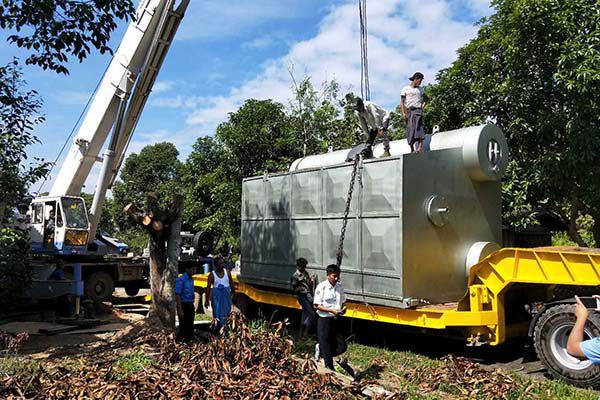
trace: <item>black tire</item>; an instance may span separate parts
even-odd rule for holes
[[[114,281],[111,276],[107,273],[103,271],[96,271],[90,275],[85,281],[85,290],[87,297],[97,302],[105,301],[110,299],[113,293],[114,289]]]
[[[137,296],[140,290],[140,286],[137,284],[129,284],[124,286],[124,288],[127,295],[131,297]]]
[[[569,355],[566,351],[566,345],[569,334],[575,322],[574,305],[557,305],[546,310],[537,321],[534,332],[534,344],[536,352],[539,358],[553,376],[563,380],[575,386],[588,388],[600,386],[600,366],[592,364],[589,360],[581,361]],[[586,340],[600,335],[600,317],[594,313],[590,313],[585,329]]]
[[[255,302],[249,297],[242,293],[235,292],[233,298],[233,305],[232,309],[239,312],[246,317],[246,319],[250,320],[255,318],[257,314],[257,306]]]
[[[213,247],[213,238],[211,233],[205,231],[201,231],[196,233],[193,239],[192,243],[195,250],[196,255],[201,257],[205,257],[212,253]]]

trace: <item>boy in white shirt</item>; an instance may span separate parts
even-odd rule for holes
[[[424,94],[423,90],[420,86],[424,77],[423,73],[416,72],[409,79],[412,83],[401,90],[401,106],[403,118],[406,122],[406,130],[407,140],[411,148],[411,152],[422,152],[425,135],[423,117],[423,110],[427,102],[426,96]]]
[[[318,318],[317,325],[318,345],[315,357],[318,361],[319,355],[324,359],[325,365],[329,369],[334,370],[333,357],[339,354],[334,354],[336,351],[337,328],[336,330],[337,317],[344,314],[346,311],[344,304],[346,300],[343,287],[339,282],[340,276],[340,268],[335,264],[331,264],[326,267],[327,279],[317,285],[314,297],[314,305],[317,311]]]

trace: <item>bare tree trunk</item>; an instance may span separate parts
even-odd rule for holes
[[[579,216],[578,198],[576,194],[574,194],[570,205],[569,214],[568,234],[571,239],[576,242],[578,246],[583,247],[588,247],[588,245],[581,236],[578,231],[577,226],[577,220]]]
[[[175,328],[175,311],[174,288],[174,282],[176,274],[172,274],[167,263],[166,256],[167,252],[165,239],[165,235],[162,231],[154,234],[150,234],[150,275],[151,287],[152,305],[149,317],[156,317],[164,327],[171,328]]]
[[[4,216],[6,207],[6,203],[4,201],[0,201],[0,225],[4,219]]]
[[[128,214],[131,221],[144,227],[149,234],[150,266],[150,275],[152,302],[151,310],[148,316],[150,318],[157,318],[161,325],[167,328],[175,328],[176,303],[174,291],[175,281],[178,274],[178,261],[180,249],[180,234],[182,222],[183,200],[182,195],[175,195],[169,205],[164,209],[159,205],[158,196],[154,193],[149,193],[147,197],[147,212],[143,213],[130,204],[123,211]]]

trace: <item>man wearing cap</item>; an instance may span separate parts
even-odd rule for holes
[[[390,113],[375,103],[368,101],[364,101],[359,97],[357,97],[353,108],[357,116],[366,139],[366,143],[370,146],[372,145],[378,135],[383,137],[384,152],[382,157],[389,157],[390,155],[389,139],[387,133],[390,117]]]
[[[427,98],[424,94],[423,90],[420,86],[424,77],[422,73],[416,71],[409,79],[412,83],[404,87],[401,92],[401,106],[403,118],[406,122],[406,133],[408,142],[412,152],[420,152],[424,151],[423,144],[425,136],[423,117],[423,110],[427,102]]]

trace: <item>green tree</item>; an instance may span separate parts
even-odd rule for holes
[[[37,159],[27,166],[22,163],[28,159],[27,147],[39,141],[34,132],[35,127],[44,121],[43,117],[38,113],[43,103],[35,91],[27,90],[17,60],[14,60],[5,67],[0,67],[0,149],[0,186],[2,193],[0,200],[0,224],[4,220],[7,209],[12,209],[20,198],[25,195],[30,185],[46,174],[49,164]]]
[[[209,223],[213,218],[218,208],[213,198],[214,189],[224,177],[224,169],[222,164],[225,160],[225,152],[222,144],[214,137],[199,137],[196,142],[183,167],[182,182],[185,188],[184,209],[184,228],[191,230],[208,230],[214,233],[216,227]]]
[[[31,270],[27,258],[23,256],[29,251],[29,242],[25,233],[18,230],[4,227],[0,227],[0,273],[3,277],[0,280],[0,306],[4,306],[16,303],[23,296],[23,289],[28,286],[31,278]]]
[[[147,241],[146,234],[138,227],[132,225],[122,210],[128,203],[134,203],[137,207],[142,208],[146,200],[146,193],[155,191],[160,199],[170,199],[173,193],[178,193],[182,188],[180,179],[182,164],[178,159],[178,151],[172,143],[164,142],[153,145],[146,146],[138,153],[131,153],[125,161],[120,176],[120,180],[116,182],[112,189],[113,201],[107,204],[105,208],[108,212],[115,226],[115,234],[135,251],[141,251]]]
[[[117,26],[116,19],[128,19],[133,17],[135,10],[131,0],[94,0],[90,1],[58,0],[51,1],[43,0],[4,0],[0,6],[0,28],[16,32],[8,35],[8,42],[32,52],[25,62],[61,73],[68,74],[68,70],[66,66],[70,56],[76,57],[80,62],[90,54],[91,45],[103,54],[112,50],[107,46],[111,34]]]
[[[600,170],[597,160],[600,149],[600,67],[600,23],[597,0],[575,0],[566,2],[559,0],[494,0],[495,14],[482,22],[477,37],[458,51],[458,58],[451,67],[438,73],[438,83],[428,89],[432,101],[427,110],[427,120],[435,121],[446,129],[492,121],[496,122],[506,134],[511,151],[511,159],[504,186],[504,217],[511,224],[526,224],[531,222],[531,212],[540,204],[556,212],[569,227],[569,237],[581,246],[588,245],[579,232],[578,222],[585,213],[595,220],[591,228],[596,244],[600,243]]]
[[[110,234],[114,234],[115,230],[115,226],[112,213],[109,211],[115,208],[113,204],[114,200],[111,198],[106,198],[105,200],[98,227],[98,231],[106,232]],[[80,195],[84,201],[87,209],[89,211],[91,207],[93,200],[93,194],[85,193],[82,192]]]

